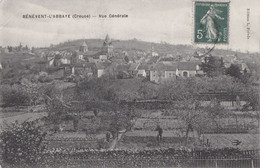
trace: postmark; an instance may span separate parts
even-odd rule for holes
[[[225,2],[209,1],[195,1],[194,4],[194,28],[193,35],[194,43],[197,44],[228,44],[229,42],[229,2]]]

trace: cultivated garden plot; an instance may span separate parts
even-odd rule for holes
[[[98,143],[100,141],[104,140],[105,138],[105,134],[99,133],[101,134],[87,134],[87,136],[85,132],[64,132],[66,131],[62,132],[56,133],[55,134],[47,136],[44,142],[47,148],[50,150],[54,148],[60,148],[69,150],[74,149],[79,149],[83,148],[90,149],[95,149],[99,148]]]
[[[134,130],[155,130],[157,125],[159,125],[161,126],[163,130],[179,130],[179,132],[182,132],[183,129],[183,132],[185,128],[185,124],[182,121],[175,119],[165,117],[163,118],[156,118],[152,119],[144,118],[138,118],[135,122],[134,126],[133,127]]]
[[[231,148],[234,147],[243,150],[248,150],[259,149],[260,145],[259,141],[260,135],[258,134],[205,134],[204,137],[204,143],[206,143],[206,139],[208,139],[209,140],[210,148],[219,148],[219,149],[227,147]]]
[[[21,115],[19,111],[19,115],[17,112],[14,112],[14,114],[7,116],[9,117],[1,118],[0,121],[0,125],[2,129],[5,129],[6,128],[6,124],[9,125],[12,123],[16,122],[21,123],[25,121],[34,121],[42,118],[48,115],[47,114],[47,113],[42,112],[38,113],[21,113]]]
[[[147,131],[149,130],[143,131],[134,130],[132,131],[126,132],[118,143],[117,148],[122,149],[132,150],[151,149],[164,148],[168,148],[170,147],[179,149],[180,148],[184,146],[192,148],[195,144],[196,143],[195,136],[194,134],[190,134],[188,138],[188,142],[187,140],[184,136],[180,136],[178,132],[176,131],[164,131],[163,134],[162,139],[160,143],[158,143],[157,136],[157,131]]]
[[[186,139],[185,134],[186,129],[183,121],[177,119],[177,117],[175,116],[164,115],[166,111],[164,110],[140,110],[141,116],[136,119],[131,129],[124,134],[121,139],[118,143],[117,148],[122,149],[133,150],[161,148],[166,148],[170,147],[179,148],[182,146],[187,146],[192,147],[195,142],[195,138],[197,138],[197,133],[192,133],[188,135],[188,140]],[[156,129],[158,125],[163,129],[162,138],[161,142],[159,143],[157,138],[158,132]]]

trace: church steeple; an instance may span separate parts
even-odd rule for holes
[[[108,34],[107,34],[103,43],[103,45],[102,49],[104,53],[108,56],[108,58],[113,56],[113,50],[112,41],[109,36]]]
[[[79,51],[82,52],[87,52],[88,51],[88,47],[85,41],[84,41],[82,45],[80,46]]]
[[[103,46],[110,45],[112,45],[112,42],[108,34],[107,34],[104,41]]]

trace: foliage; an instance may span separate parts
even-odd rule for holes
[[[201,64],[201,69],[206,73],[208,77],[212,77],[217,76],[224,74],[225,66],[224,68],[224,63],[222,58],[220,59],[216,57],[211,56],[209,57],[205,57],[205,59],[204,63]]]
[[[21,124],[15,123],[9,126],[9,128],[1,133],[0,137],[2,142],[1,145],[3,150],[2,157],[4,161],[4,162],[15,165],[24,164],[34,164],[41,159],[42,153],[44,149],[44,146],[42,146],[42,142],[44,139],[46,135],[46,133],[41,132],[40,129],[35,123],[26,121]]]
[[[46,82],[50,82],[54,80],[45,72],[40,72],[38,76],[38,81],[43,83]]]
[[[113,100],[111,101],[115,100],[115,93],[113,89],[108,86],[111,84],[111,79],[107,76],[103,76],[100,78],[87,79],[82,82],[78,84],[77,89],[80,99],[89,100]]]
[[[5,106],[21,106],[28,105],[30,101],[30,97],[28,93],[24,90],[22,86],[18,85],[12,85],[14,86],[6,85],[1,85],[0,90],[0,91],[2,98],[2,102],[4,105]]]
[[[157,92],[158,94],[157,88],[154,87],[151,83],[145,82],[139,87],[138,92],[139,94],[141,99],[153,99],[157,97]]]
[[[104,139],[100,139],[99,141],[98,139],[97,146],[98,144],[98,149],[108,149],[109,147],[109,143]]]
[[[51,98],[48,97],[48,99],[46,103],[46,105],[48,113],[48,119],[51,123],[55,124],[56,127],[61,126],[62,121],[73,121],[74,130],[75,129],[77,129],[78,123],[78,122],[73,116],[69,114],[70,108],[64,101],[57,97]]]
[[[161,99],[171,100],[174,102],[171,107],[174,114],[178,116],[178,118],[185,122],[186,130],[186,138],[188,137],[188,133],[194,129],[198,130],[200,134],[201,133],[212,124],[212,125],[216,123],[216,117],[221,114],[217,114],[223,111],[219,106],[209,106],[205,108],[201,106],[201,102],[199,98],[201,92],[207,92],[212,89],[213,90],[224,90],[228,92],[236,91],[240,91],[242,89],[236,89],[243,87],[235,83],[232,77],[220,76],[219,77],[209,78],[208,77],[202,78],[194,78],[182,79],[167,83],[166,83],[159,89],[159,93],[158,97]]]
[[[246,99],[248,102],[249,103],[244,106],[249,106],[251,107],[253,111],[259,110],[260,108],[260,99],[259,94],[260,92],[259,87],[252,87],[248,88],[248,89],[245,96],[246,96]]]
[[[181,79],[170,82],[167,82],[162,85],[159,89],[158,98],[161,100],[170,100],[174,101],[179,102],[180,107],[184,107],[188,109],[193,109],[199,102],[199,98],[198,100],[199,93],[203,88],[204,87],[201,80],[197,80],[196,78],[190,78],[186,79]]]
[[[239,66],[234,64],[230,64],[232,65],[230,67],[226,69],[226,74],[236,78],[240,78],[242,74],[241,74]]]
[[[30,101],[30,105],[34,105],[38,104],[41,98],[43,97],[41,97],[42,95],[42,91],[41,93],[42,86],[38,83],[37,82],[33,82],[25,78],[24,78],[20,81],[21,83],[21,85],[26,92],[29,96]]]
[[[37,57],[34,57],[33,55],[26,53],[19,52],[17,53],[2,53],[1,62],[3,66],[3,68],[0,73],[1,75],[1,83],[13,85],[11,84],[18,84],[22,78],[26,78],[30,76],[36,76],[39,72],[43,70],[42,65],[39,64],[41,58]]]
[[[49,95],[54,93],[52,85],[44,84],[38,82],[34,80],[34,78],[29,79],[25,78],[22,78],[19,82],[19,84],[10,85],[4,84],[5,85],[0,85],[0,92],[2,96],[2,103],[6,106],[15,106],[36,105],[41,103],[44,99],[45,94],[49,94]]]
[[[111,118],[110,124],[108,130],[109,131],[110,131],[113,137],[114,138],[118,136],[119,131],[128,127],[129,125],[130,120],[129,119],[126,113],[126,112],[123,111],[119,112],[115,111],[117,112],[114,112],[114,114]]]

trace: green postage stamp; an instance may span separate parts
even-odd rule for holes
[[[229,2],[198,1],[194,1],[194,43],[199,44],[218,44],[228,44],[229,42]]]

